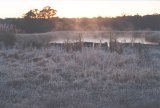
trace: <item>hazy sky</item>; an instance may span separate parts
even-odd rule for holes
[[[29,10],[31,9],[35,9],[36,8],[41,9],[45,6],[48,5],[52,7],[57,10],[57,16],[62,17],[90,17],[103,16],[107,16],[112,17],[122,15],[123,13],[131,15],[139,14],[141,15],[159,13],[160,15],[160,0],[0,0],[0,18],[16,17],[20,17]]]

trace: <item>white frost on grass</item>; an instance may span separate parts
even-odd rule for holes
[[[81,51],[73,52],[68,52],[52,47],[48,48],[44,48],[38,49],[34,48],[18,49],[15,48],[11,49],[1,49],[0,52],[0,108],[152,108],[158,108],[160,105],[159,98],[160,92],[160,70],[159,66],[160,62],[160,52],[159,47],[155,48],[155,47],[149,49],[148,57],[150,57],[150,61],[144,59],[142,63],[140,57],[136,55],[140,54],[133,49],[126,50],[122,54],[112,53],[99,49],[85,49]]]

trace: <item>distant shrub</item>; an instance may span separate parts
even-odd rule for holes
[[[123,51],[122,44],[117,42],[117,40],[115,38],[114,40],[110,40],[109,45],[110,43],[110,52],[116,52],[120,54],[124,52]]]
[[[6,47],[11,47],[15,44],[16,38],[15,33],[17,33],[21,31],[14,26],[15,25],[9,24],[0,24],[0,43]]]
[[[151,59],[149,55],[150,55],[149,52],[150,54],[149,49],[150,48],[145,45],[138,43],[139,44],[135,44],[134,46],[136,49],[136,55],[138,59],[138,63],[142,64],[149,63]]]
[[[16,35],[15,37],[14,33],[8,32],[0,32],[0,42],[6,47],[12,47],[14,45],[16,40]]]

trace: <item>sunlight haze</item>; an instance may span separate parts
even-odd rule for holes
[[[57,10],[57,15],[55,16],[62,17],[70,17],[68,18],[77,17],[92,17],[103,16],[111,17],[120,16],[124,14],[127,15],[133,15],[137,14],[144,15],[149,14],[160,13],[160,1],[155,1],[143,0],[137,1],[139,0],[134,1],[128,0],[112,0],[114,1],[108,0],[6,0],[0,2],[0,18],[18,17],[22,17],[24,13],[25,13],[31,9],[36,9],[34,8],[40,9],[44,8],[43,7],[48,5]]]

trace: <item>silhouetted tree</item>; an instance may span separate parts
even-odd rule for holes
[[[24,15],[24,18],[27,19],[34,19],[39,18],[48,19],[53,18],[56,14],[56,10],[53,9],[49,6],[44,7],[42,10],[35,9],[31,10]]]
[[[36,18],[37,15],[35,14],[33,10],[31,10],[25,14],[24,17],[26,19],[31,19],[34,18],[32,19]]]
[[[56,10],[53,9],[49,6],[47,6],[43,8],[44,9],[39,12],[39,17],[41,18],[48,19],[53,18],[56,14]]]

